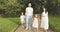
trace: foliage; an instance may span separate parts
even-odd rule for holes
[[[17,0],[0,0],[0,12],[2,9],[5,13],[3,14],[6,16],[19,16],[21,11],[21,10],[24,6],[22,2],[18,3],[20,2],[17,2]]]
[[[11,17],[16,16],[20,16],[20,12],[25,12],[25,8],[27,7],[29,2],[33,3],[32,4],[33,9],[34,7],[34,14],[37,13],[41,13],[42,9],[41,9],[43,5],[48,8],[46,9],[48,10],[50,14],[60,14],[60,0],[0,0],[0,14],[3,14],[3,16],[13,16]]]
[[[60,0],[47,0],[47,4],[46,5],[48,8],[49,13],[54,15],[59,14],[60,14]]]
[[[49,15],[49,22],[52,28],[55,32],[60,32],[60,15]]]

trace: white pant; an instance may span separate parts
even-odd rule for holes
[[[26,27],[27,29],[31,28],[31,26],[32,16],[26,16]]]

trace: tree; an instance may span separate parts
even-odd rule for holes
[[[58,2],[59,4],[60,0],[47,0],[47,5],[46,5],[48,8],[49,13],[52,14],[57,15],[55,14],[60,14],[60,8],[59,10],[60,6],[60,4],[58,7]]]
[[[3,12],[1,13],[5,16],[20,16],[20,12],[23,11],[21,12],[25,12],[25,9],[30,1],[32,4],[33,9],[34,7],[34,15],[36,13],[40,14],[38,13],[41,13],[42,9],[41,9],[43,5],[46,7],[50,14],[52,13],[53,14],[60,14],[60,8],[59,10],[60,6],[60,0],[0,0],[0,13]]]
[[[1,0],[0,3],[0,12],[1,10],[5,11],[4,15],[7,16],[19,16],[20,14],[21,8],[25,7],[24,6],[23,4],[20,3],[22,2],[18,3],[17,0]]]

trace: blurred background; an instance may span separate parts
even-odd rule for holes
[[[25,12],[25,9],[30,1],[32,4],[33,9],[34,7],[34,13],[39,13],[37,14],[41,13],[41,9],[42,11],[41,7],[43,6],[47,7],[47,9],[49,12],[49,14],[54,14],[52,15],[60,14],[60,0],[0,0],[0,15],[3,16],[9,16],[7,17],[11,16],[9,17],[13,16],[11,17],[16,16],[20,16],[20,12]]]

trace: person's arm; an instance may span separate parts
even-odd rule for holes
[[[33,15],[33,11],[34,11],[32,7],[32,17]]]
[[[34,11],[32,7],[32,17],[33,15],[33,11]]]
[[[26,16],[24,16],[24,19],[26,25]]]
[[[45,17],[45,14],[42,14],[41,17]]]
[[[25,17],[27,14],[27,7],[25,11]]]
[[[48,16],[48,11],[47,14]]]
[[[44,17],[45,17],[45,15],[41,16]]]

